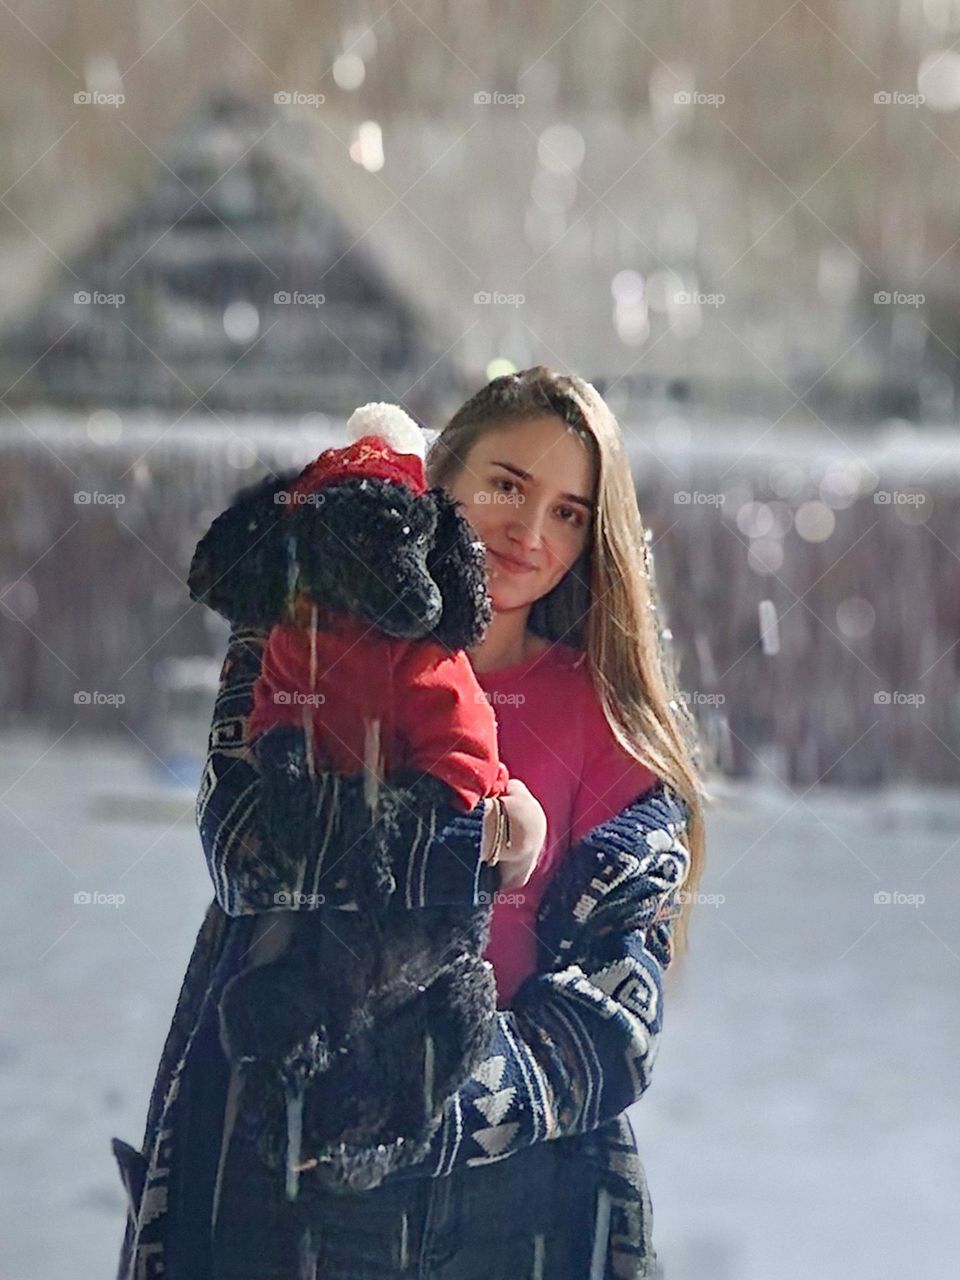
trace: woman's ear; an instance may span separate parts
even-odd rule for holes
[[[433,500],[436,511],[436,529],[433,542],[426,559],[427,570],[439,589],[444,604],[440,619],[430,634],[434,640],[452,650],[467,648],[479,642],[491,620],[492,610],[486,586],[486,562],[483,544],[458,509],[458,505],[441,486],[429,490],[423,500]]]
[[[287,490],[299,473],[291,471],[261,481],[238,492],[229,507],[217,517],[195,548],[187,580],[191,599],[205,604],[235,625],[268,627],[281,620],[287,589],[286,515],[288,508],[280,498],[281,491]]]

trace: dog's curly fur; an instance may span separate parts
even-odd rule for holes
[[[490,907],[438,907],[409,912],[396,902],[390,859],[391,816],[402,805],[426,809],[451,798],[446,785],[433,776],[403,771],[382,781],[375,815],[353,791],[355,811],[334,814],[345,851],[330,874],[348,887],[361,909],[353,912],[321,907],[295,915],[288,949],[276,960],[240,971],[225,987],[220,1002],[221,1041],[231,1066],[244,1071],[243,1119],[267,1162],[280,1170],[286,1163],[285,1098],[303,1096],[302,1159],[318,1161],[310,1187],[374,1187],[388,1172],[416,1161],[427,1148],[445,1101],[481,1060],[495,1018],[496,996],[492,967],[481,958],[489,937]],[[483,548],[449,496],[439,487],[417,496],[403,486],[379,479],[352,479],[323,488],[318,499],[291,510],[288,492],[298,473],[289,472],[241,490],[199,542],[187,577],[190,594],[237,625],[267,628],[295,617],[296,599],[360,615],[390,636],[431,639],[453,652],[478,642],[490,619]],[[262,778],[260,805],[265,851],[282,868],[303,865],[322,799],[301,728],[277,727],[258,737],[254,747]]]

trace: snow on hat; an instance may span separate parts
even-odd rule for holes
[[[293,494],[311,493],[324,486],[341,482],[350,478],[377,478],[404,485],[417,495],[423,494],[428,487],[425,470],[425,437],[420,427],[399,405],[383,402],[371,402],[355,410],[347,422],[347,432],[353,443],[343,447],[328,449],[304,469],[291,488]]]

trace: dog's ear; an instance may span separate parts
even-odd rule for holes
[[[229,507],[216,518],[195,549],[187,580],[191,599],[205,604],[235,625],[268,627],[281,620],[287,589],[287,507],[274,498],[290,486],[298,473],[293,471],[265,479],[238,492]]]
[[[427,555],[427,569],[440,591],[443,602],[443,610],[439,621],[430,634],[434,640],[452,650],[470,647],[481,639],[492,617],[492,609],[486,586],[486,564],[483,544],[458,509],[458,505],[441,486],[429,490],[424,500],[432,500],[436,510],[436,528],[433,544]]]

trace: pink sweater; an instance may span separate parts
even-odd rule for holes
[[[490,940],[484,956],[494,965],[500,1008],[508,1008],[523,979],[536,972],[536,912],[548,881],[571,846],[596,825],[614,815],[657,783],[656,775],[630,757],[616,741],[606,721],[586,665],[586,656],[560,642],[532,658],[496,671],[476,675],[494,711],[499,729],[499,755],[511,775],[521,779],[542,805],[547,819],[547,838],[543,852],[528,884],[494,901]],[[512,893],[521,900],[508,901]]]

